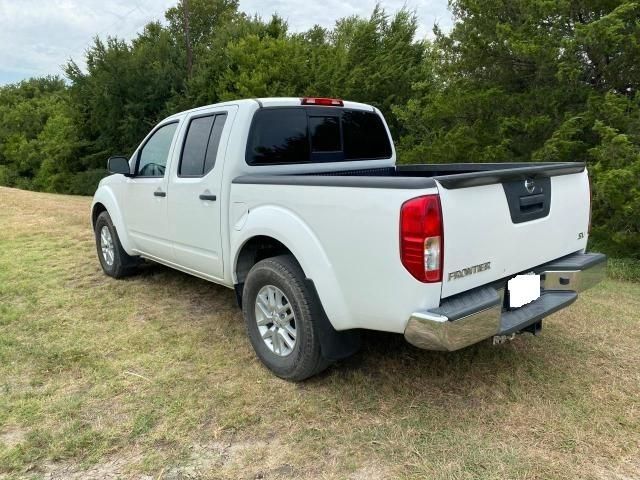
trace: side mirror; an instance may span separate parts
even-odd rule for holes
[[[112,174],[122,174],[126,176],[131,176],[130,168],[129,163],[127,158],[123,156],[113,156],[108,159],[107,166],[107,170]]]

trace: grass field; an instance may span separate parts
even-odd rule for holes
[[[609,280],[585,294],[571,308],[547,319],[541,337],[522,336],[510,343],[493,347],[488,342],[451,354],[420,351],[406,344],[400,335],[368,334],[363,351],[304,384],[291,384],[273,377],[254,357],[231,291],[159,266],[147,266],[138,276],[118,282],[100,272],[88,219],[89,199],[0,188],[0,478],[165,478],[307,478],[338,479],[426,478],[445,479],[490,478],[640,478],[640,284]]]

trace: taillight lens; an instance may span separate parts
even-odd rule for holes
[[[417,279],[422,282],[440,282],[442,278],[443,252],[444,242],[440,201],[438,195],[428,195],[409,200],[402,205],[400,215],[400,251],[401,261],[405,268]]]

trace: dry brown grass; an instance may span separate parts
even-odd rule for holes
[[[368,334],[362,352],[307,383],[292,384],[276,379],[258,363],[245,336],[241,315],[231,291],[159,266],[150,266],[126,281],[115,281],[100,273],[88,220],[89,199],[0,188],[0,478],[312,478],[335,479],[429,478],[452,479],[481,478],[640,478],[640,285],[610,280],[583,295],[577,304],[547,320],[541,338],[524,336],[497,348],[485,343],[451,354],[420,351],[409,346],[398,335]]]

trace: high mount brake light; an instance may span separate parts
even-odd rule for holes
[[[343,100],[337,99],[327,98],[309,97],[305,97],[301,99],[301,105],[308,105],[331,106],[340,106],[340,107],[344,106]]]
[[[441,207],[439,195],[428,195],[408,200],[402,205],[400,215],[400,255],[402,264],[415,278],[424,283],[442,282],[443,249],[444,244]]]

